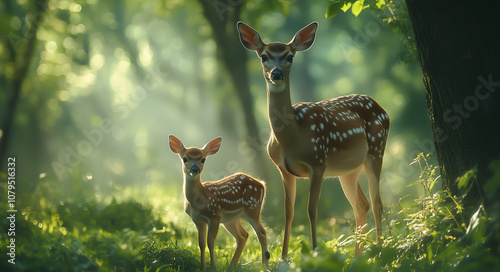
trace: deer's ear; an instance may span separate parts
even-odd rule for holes
[[[306,51],[314,44],[316,32],[318,28],[318,23],[316,22],[312,22],[297,32],[293,38],[290,43],[292,46],[296,51]]]
[[[258,33],[252,28],[244,23],[240,21],[237,24],[237,29],[239,33],[240,40],[243,46],[247,49],[253,51],[260,51],[264,45]]]
[[[185,148],[181,141],[179,139],[172,135],[169,135],[169,142],[171,150],[175,153],[180,154],[185,151]]]
[[[223,138],[219,137],[215,139],[206,144],[203,149],[207,155],[211,155],[216,154],[219,150],[221,145],[222,139]]]

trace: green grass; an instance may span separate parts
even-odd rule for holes
[[[494,198],[493,193],[473,206],[464,206],[464,199],[475,184],[475,171],[471,170],[458,180],[463,195],[453,196],[442,189],[435,168],[428,164],[428,156],[419,155],[413,164],[421,170],[421,178],[410,185],[422,187],[424,193],[420,195],[406,195],[397,203],[386,207],[384,222],[384,241],[381,247],[376,246],[374,229],[368,230],[362,235],[346,231],[339,237],[329,240],[332,231],[323,227],[318,248],[312,251],[307,226],[294,226],[288,262],[281,262],[281,234],[279,229],[268,228],[268,241],[271,255],[270,270],[277,271],[500,271],[499,253],[500,249],[500,223],[497,215],[487,213],[483,207],[485,202]],[[200,267],[196,228],[182,211],[170,207],[162,209],[156,199],[149,203],[140,203],[129,198],[106,202],[92,201],[86,204],[67,202],[62,202],[55,205],[42,202],[38,209],[24,209],[17,214],[16,229],[16,265],[10,265],[5,259],[0,265],[0,271],[195,271]],[[238,265],[237,271],[264,271],[260,263],[260,246],[255,235],[246,223],[246,228],[251,234]],[[216,248],[217,267],[221,270],[227,269],[235,247],[234,239],[222,229],[217,239]],[[353,259],[354,244],[357,239],[362,240],[365,247],[363,256]],[[0,246],[5,251],[7,244],[7,236],[3,231]],[[2,229],[6,231],[8,222],[2,218]],[[325,221],[318,224],[327,227],[330,223]],[[493,166],[497,178],[499,170]],[[335,233],[342,233],[338,226]],[[494,186],[490,181],[487,186]],[[169,199],[164,201],[180,201]]]

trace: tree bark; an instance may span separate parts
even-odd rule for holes
[[[448,0],[444,1],[428,0],[406,0],[409,14],[415,34],[426,91],[427,108],[434,136],[434,141],[443,181],[443,187],[455,194],[459,194],[456,179],[477,165],[477,180],[479,185],[483,184],[493,175],[488,168],[490,161],[500,158],[500,121],[500,22],[497,17],[500,12],[500,3],[492,0],[467,3]],[[471,198],[477,200],[482,186],[476,186],[475,194]]]

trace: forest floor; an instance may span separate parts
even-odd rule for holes
[[[237,267],[237,271],[458,271],[500,271],[499,253],[500,249],[500,221],[497,214],[488,214],[482,201],[473,207],[464,207],[463,201],[475,181],[473,169],[467,173],[458,181],[463,191],[463,196],[452,196],[447,192],[436,188],[436,168],[428,165],[425,156],[421,156],[414,162],[419,164],[422,171],[421,179],[411,185],[424,187],[424,194],[417,196],[408,196],[401,199],[397,207],[386,207],[383,230],[384,241],[382,247],[376,246],[375,229],[367,229],[365,234],[355,234],[349,231],[332,240],[324,240],[328,235],[321,233],[319,247],[311,250],[308,228],[302,225],[294,226],[288,259],[284,262],[280,259],[282,234],[278,230],[268,229],[268,242],[271,255],[269,268],[263,267],[260,262],[260,246],[255,235],[248,225],[244,225],[250,235]],[[183,212],[171,211],[162,216],[149,205],[132,200],[114,201],[110,203],[86,203],[85,205],[67,202],[41,209],[24,209],[18,212],[15,224],[15,256],[8,254],[13,246],[8,236],[9,220],[3,217],[0,245],[4,258],[0,266],[2,271],[198,271],[200,266],[200,260],[196,229]],[[215,253],[218,270],[227,270],[235,247],[234,239],[224,231],[220,231],[217,240]],[[353,258],[354,245],[357,239],[363,241],[364,251],[361,257]]]

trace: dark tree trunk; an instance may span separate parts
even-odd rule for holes
[[[444,1],[428,0],[407,0],[406,2],[415,34],[425,84],[428,112],[434,134],[434,140],[443,181],[443,186],[458,195],[456,179],[472,168],[477,165],[478,169],[477,180],[481,186],[493,175],[488,168],[490,161],[500,158],[500,23],[498,16],[500,12],[500,2],[491,0],[468,3],[448,0]],[[476,191],[472,198],[478,199],[480,191]]]
[[[291,77],[297,76],[298,80],[291,79],[292,105],[293,104],[300,101],[315,101],[323,99],[316,96],[316,83],[310,71],[310,67],[312,67],[313,58],[311,51],[300,55],[301,62],[300,65],[295,64],[291,72]],[[306,18],[299,20],[295,17],[289,16],[286,21],[285,25],[290,29],[298,30],[310,23]],[[310,7],[311,3],[307,1],[296,1],[297,8],[301,9],[301,13],[305,18],[310,12]],[[289,35],[293,35],[293,33],[288,33]]]
[[[240,102],[245,119],[245,123],[247,134],[247,141],[249,145],[254,151],[255,156],[253,162],[260,175],[266,175],[266,165],[264,162],[264,145],[254,144],[259,142],[259,130],[253,110],[254,106],[253,98],[251,94],[248,76],[248,72],[246,67],[247,61],[247,50],[243,48],[240,43],[236,28],[236,24],[240,17],[241,11],[245,3],[242,1],[223,1],[219,0],[213,1],[203,0],[199,0],[203,8],[205,18],[211,25],[215,41],[218,48],[218,56],[228,73],[233,86],[234,86],[237,97]]]
[[[35,2],[33,11],[25,15],[25,20],[24,24],[25,30],[21,35],[15,34],[9,37],[9,48],[11,59],[15,67],[15,73],[13,78],[6,89],[10,93],[6,105],[3,122],[0,135],[0,159],[2,162],[0,169],[6,166],[5,162],[8,155],[9,143],[13,128],[16,110],[20,100],[23,83],[28,73],[31,62],[35,49],[37,40],[36,36],[38,29],[44,18],[45,14],[46,4],[46,0],[41,0]]]

